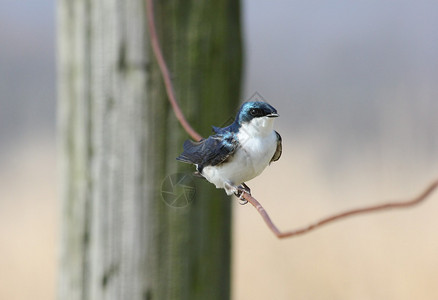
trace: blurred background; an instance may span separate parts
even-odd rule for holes
[[[405,199],[416,195],[438,176],[438,6],[435,1],[332,1],[244,0],[242,4],[246,58],[245,79],[242,101],[257,92],[281,113],[276,125],[283,138],[283,157],[259,177],[248,183],[257,199],[263,204],[279,227],[284,230],[302,226],[340,210],[377,203],[384,200]],[[57,222],[55,126],[56,99],[55,34],[55,2],[51,0],[29,1],[3,0],[0,7],[0,299],[54,299]],[[252,207],[234,204],[233,269],[233,299],[438,299],[438,247],[437,226],[438,194],[425,203],[412,209],[387,212],[353,218],[329,225],[305,236],[280,241],[274,237]]]

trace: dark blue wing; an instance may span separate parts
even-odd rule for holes
[[[232,155],[237,148],[237,140],[234,134],[222,132],[211,136],[198,142],[194,142],[190,140],[186,140],[183,146],[185,151],[177,158],[177,160],[188,163],[197,164],[201,169],[205,166],[211,165],[213,166],[223,162],[231,155]]]
[[[282,151],[282,139],[279,133],[275,131],[275,132],[277,136],[277,147],[275,152],[270,162],[277,161],[281,157]]]

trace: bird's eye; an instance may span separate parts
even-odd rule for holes
[[[251,108],[250,110],[250,114],[253,116],[257,116],[260,115],[260,109],[256,108]]]

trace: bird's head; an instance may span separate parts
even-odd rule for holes
[[[273,126],[273,120],[279,116],[276,109],[269,104],[265,102],[245,102],[241,106],[237,115],[236,120],[240,126],[249,127],[247,126],[253,127],[258,131],[271,131]]]
[[[269,104],[265,102],[245,102],[241,106],[237,115],[237,119],[240,124],[247,123],[257,118],[274,118],[279,116],[276,109]]]

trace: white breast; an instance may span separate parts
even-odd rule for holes
[[[242,125],[237,136],[240,145],[230,160],[218,166],[206,166],[202,172],[204,177],[218,188],[225,188],[224,183],[226,182],[232,185],[239,185],[243,182],[250,180],[259,175],[269,164],[276,150],[277,144],[277,137],[273,127],[273,118],[264,117],[254,119],[250,122]],[[230,195],[229,191],[226,189]]]

